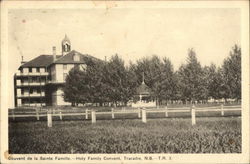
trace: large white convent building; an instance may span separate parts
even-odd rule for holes
[[[86,58],[95,58],[86,54],[82,54],[74,50],[71,50],[71,43],[68,37],[65,34],[65,38],[63,39],[61,44],[62,48],[62,52],[58,55],[54,46],[52,49],[52,55],[41,55],[27,62],[22,61],[21,65],[18,69],[18,72],[14,76],[14,84],[15,106],[41,106],[70,105],[70,103],[64,101],[63,94],[62,86],[65,82],[66,77],[69,71],[76,65],[86,66],[85,62]]]

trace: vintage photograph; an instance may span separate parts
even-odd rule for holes
[[[151,157],[130,156],[136,154],[163,154],[159,157],[152,156],[153,160],[171,161],[171,154],[228,154],[243,154],[243,109],[244,98],[242,89],[243,65],[243,56],[247,56],[242,49],[242,9],[235,7],[201,8],[151,7],[147,4],[143,7],[119,7],[119,3],[111,2],[104,5],[99,2],[92,8],[8,8],[6,26],[8,30],[6,37],[8,41],[7,65],[8,71],[6,79],[8,83],[8,92],[6,101],[8,105],[7,114],[8,160],[18,160],[12,155],[31,154],[84,154],[99,155],[124,154],[129,156],[105,157],[108,160],[141,162]],[[69,160],[79,160],[75,157]]]

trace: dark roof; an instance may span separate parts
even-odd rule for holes
[[[101,60],[94,57],[86,54],[82,54],[74,50],[72,50],[67,54],[63,56],[61,55],[57,55],[57,58],[55,62],[53,62],[53,55],[41,55],[28,62],[25,63],[18,68],[33,67],[47,67],[53,64],[66,64],[83,63],[87,63],[85,62],[89,59],[98,60],[96,61],[101,61]],[[80,59],[79,61],[75,61],[73,60],[73,56],[77,54],[78,56],[79,54]]]
[[[74,50],[71,51],[67,54],[63,56],[61,56],[54,62],[51,64],[57,64],[55,63],[59,64],[60,62],[60,64],[73,63],[84,63],[86,62],[86,58],[94,58],[94,57],[84,54],[84,55]],[[80,59],[79,61],[74,61],[73,56],[75,55],[79,55]]]
[[[25,63],[18,68],[21,69],[19,68],[31,67],[46,67],[50,65],[52,62],[53,64],[53,55],[41,55],[37,57],[28,62]],[[57,55],[57,59],[58,58],[62,55]]]
[[[143,82],[142,83],[137,89],[136,92],[137,94],[146,95],[150,95],[151,91],[149,87]]]

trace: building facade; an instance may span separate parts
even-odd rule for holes
[[[86,59],[89,58],[94,58],[94,57],[87,55],[82,54],[74,50],[71,50],[71,43],[68,37],[65,34],[65,37],[62,41],[61,45],[62,51],[61,55],[57,55],[55,46],[52,49],[52,55],[41,55],[28,62],[22,62],[17,72],[14,76],[14,93],[15,105],[16,107],[23,106],[45,106],[68,105],[72,104],[64,101],[62,88],[68,73],[74,66],[78,65],[82,68],[86,67]]]

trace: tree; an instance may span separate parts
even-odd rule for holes
[[[157,80],[157,82],[158,80],[160,85],[158,87],[156,91],[156,92],[160,93],[158,95],[159,102],[161,105],[162,100],[172,100],[174,99],[176,86],[174,80],[174,75],[173,66],[170,60],[164,57],[163,62],[161,65],[161,70],[160,75]]]
[[[88,102],[89,103],[98,103],[102,104],[103,100],[104,102],[106,97],[105,94],[105,88],[103,84],[102,83],[103,75],[103,71],[104,65],[102,61],[97,60],[93,58],[87,58],[85,59],[87,67],[82,71],[79,68],[79,66],[75,66],[74,68],[70,70],[68,75],[67,75],[65,84],[63,88],[64,92],[64,100],[73,104],[71,105],[76,105],[80,103],[84,104],[84,103]]]
[[[209,97],[209,86],[212,82],[211,78],[212,74],[211,70],[212,68],[208,66],[204,66],[204,68],[203,66],[201,70],[200,81],[199,86],[197,87],[200,91],[198,96],[198,100],[200,100],[204,102],[208,102],[207,101]]]
[[[219,67],[220,68],[218,68],[213,81],[214,82],[213,87],[213,97],[216,99],[228,98],[229,94],[229,89],[225,82],[224,78],[224,74],[223,69]]]
[[[215,99],[220,98],[219,89],[221,86],[221,74],[217,71],[219,71],[219,67],[218,69],[215,64],[212,63],[210,66],[206,66],[203,68],[205,79],[205,84],[207,88],[207,96]]]
[[[82,95],[83,91],[87,91],[87,86],[82,82],[84,82],[82,78],[83,78],[84,74],[84,72],[80,70],[78,66],[76,66],[70,70],[66,78],[66,81],[63,88],[64,94],[64,100],[68,102],[71,102],[73,106],[74,106],[80,103],[84,103],[83,104],[88,101],[87,97]]]
[[[136,89],[142,82],[142,75],[144,72],[146,85],[151,89],[151,96],[155,99],[159,106],[164,100],[169,101],[169,100],[196,101],[207,101],[208,97],[212,97],[216,99],[224,98],[226,99],[230,98],[241,99],[241,49],[236,44],[230,52],[230,56],[224,60],[222,67],[216,67],[213,63],[209,66],[202,67],[196,56],[195,50],[189,48],[186,64],[181,65],[178,71],[174,72],[172,62],[166,58],[162,59],[155,55],[151,57],[145,57],[139,60],[135,64],[131,63],[127,68],[125,65],[123,60],[117,55],[111,57],[110,61],[105,62],[89,57],[85,59],[87,67],[82,72],[77,65],[68,74],[64,88],[64,97],[65,101],[72,102],[73,105],[80,103],[98,103],[101,105],[105,102],[112,102],[114,103],[121,102],[125,104],[135,95]]]
[[[103,102],[115,102],[113,103],[122,102],[125,104],[130,100],[134,93],[135,83],[135,77],[129,69],[125,67],[124,62],[118,55],[114,55],[109,62],[98,61],[91,58],[86,59],[87,67],[82,71],[77,67],[71,70],[66,78],[66,82],[64,88],[64,97],[65,101],[72,102],[72,104],[83,103],[98,103],[102,106]]]
[[[105,93],[109,93],[106,95],[110,101],[115,102],[113,103],[122,102],[125,104],[131,99],[134,93],[133,87],[134,89],[133,82],[134,84],[133,78],[134,80],[133,76],[130,71],[129,68],[126,68],[123,60],[116,54],[117,55],[112,56],[109,62],[107,63],[106,67],[105,71],[106,69],[104,80],[105,85],[110,89]]]
[[[137,78],[137,88],[142,82],[142,75],[144,72],[145,80],[145,84],[150,88],[152,92],[151,93],[152,98],[156,99],[158,105],[162,105],[161,104],[163,100],[171,100],[174,93],[173,90],[174,85],[173,78],[174,75],[173,66],[170,60],[166,58],[162,59],[155,55],[151,56],[153,57],[145,57],[137,61],[133,66],[133,70]]]
[[[163,86],[163,82],[166,78],[164,75],[164,73],[167,73],[162,70],[164,70],[162,61],[161,60],[158,56],[154,55],[151,59],[149,59],[148,71],[146,71],[146,76],[145,80],[148,76],[148,81],[149,87],[150,87],[152,91],[152,95],[156,100],[158,105],[160,105],[163,99],[163,88],[161,88],[165,86]]]
[[[106,92],[108,89],[107,85],[103,82],[105,70],[105,63],[102,61],[96,61],[92,60],[87,66],[86,73],[84,77],[83,76],[83,81],[85,81],[87,83],[88,87],[88,99],[90,103],[98,103],[101,105],[106,101],[108,100],[106,96]]]
[[[173,80],[172,84],[173,82],[172,89],[172,100],[180,100],[184,101],[186,99],[183,96],[182,86],[183,84],[181,80],[181,79],[180,75],[181,76],[177,70],[175,73],[174,71],[172,82]]]
[[[197,100],[201,100],[205,98],[207,96],[203,94],[206,93],[206,88],[204,85],[204,73],[201,66],[196,57],[196,54],[194,50],[193,49],[189,49],[187,61],[187,64],[184,65],[184,64],[179,68],[178,75],[180,82],[180,87],[182,96],[181,96],[183,100],[193,101]]]
[[[224,60],[222,67],[223,76],[224,84],[224,92],[226,92],[224,99],[230,98],[241,99],[241,48],[237,45],[235,45],[230,52],[230,56]]]

